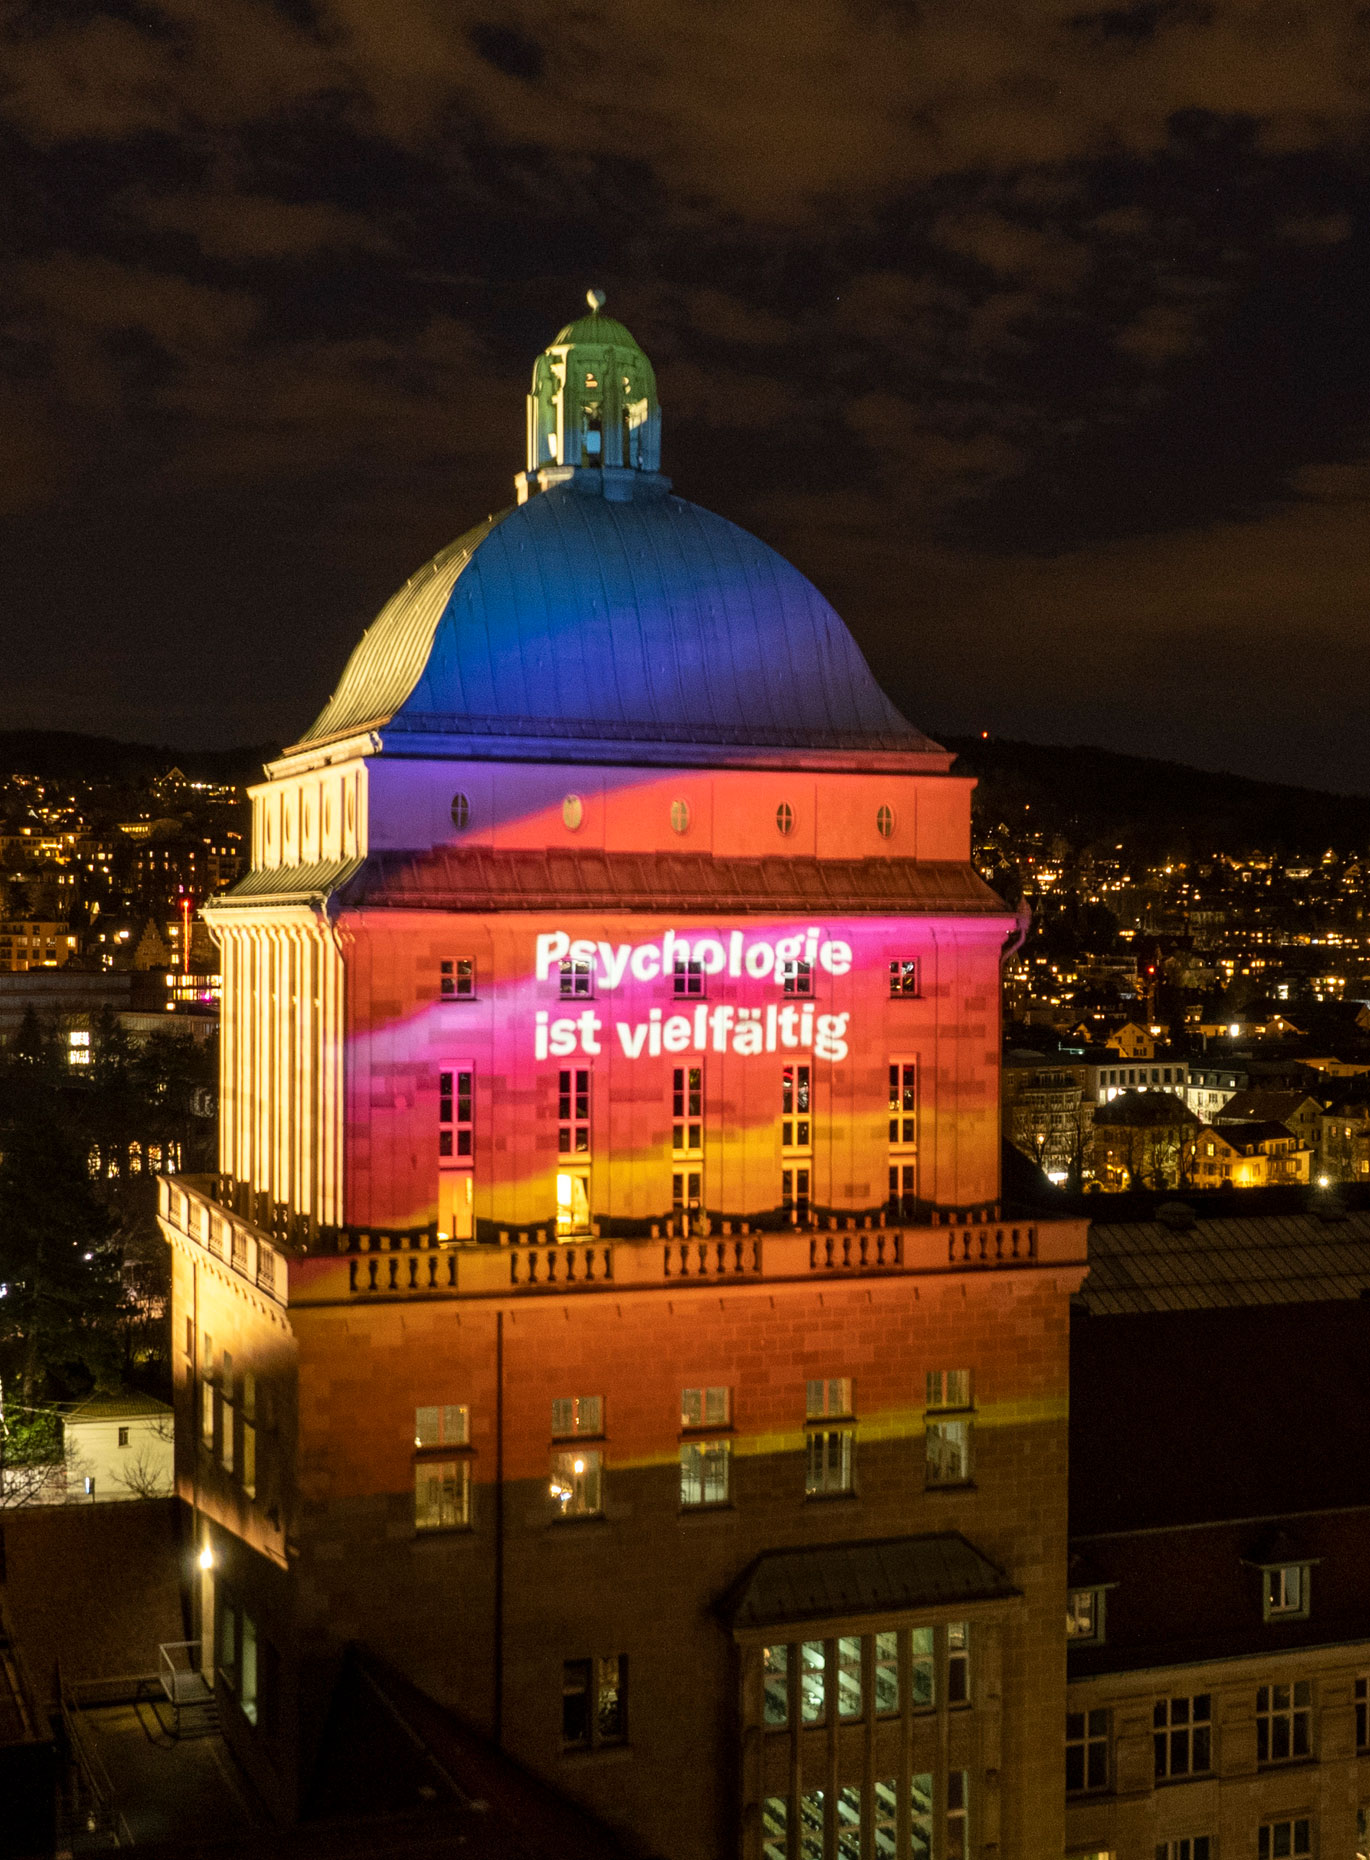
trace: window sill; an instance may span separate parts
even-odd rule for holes
[[[1319,1759],[1313,1755],[1309,1754],[1287,1758],[1258,1760],[1257,1773],[1264,1774],[1316,1767]]]
[[[1193,1782],[1208,1782],[1213,1781],[1217,1773],[1211,1769],[1203,1771],[1155,1779],[1155,1789],[1163,1790]],[[1282,1764],[1273,1767],[1284,1767]]]
[[[849,1488],[844,1490],[805,1492],[805,1504],[813,1503],[822,1504],[836,1502],[855,1502],[859,1496],[853,1489]]]
[[[475,1535],[474,1526],[469,1523],[456,1525],[419,1528],[414,1528],[410,1534],[412,1541],[416,1543],[433,1540],[449,1540],[455,1538],[469,1538]]]
[[[678,1518],[683,1523],[689,1520],[703,1520],[738,1516],[738,1508],[732,1500],[711,1503],[679,1506]]]
[[[559,1515],[550,1518],[546,1527],[549,1532],[559,1532],[567,1530],[583,1530],[608,1527],[608,1519],[602,1511],[588,1514]]]
[[[929,1496],[940,1494],[952,1495],[969,1493],[978,1490],[977,1484],[973,1479],[959,1482],[942,1482],[927,1484],[924,1488],[925,1494]]]
[[[563,1748],[561,1755],[563,1762],[575,1765],[609,1766],[631,1760],[634,1753],[631,1745],[625,1742],[597,1747],[575,1747]]]

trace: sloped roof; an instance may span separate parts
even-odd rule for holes
[[[1281,1305],[1338,1298],[1357,1298],[1370,1287],[1370,1212],[1357,1211],[1329,1221],[1312,1214],[1226,1216],[1200,1219],[1181,1229],[1158,1220],[1130,1222],[1094,1221],[1089,1234],[1089,1270],[1079,1295],[1085,1307],[1100,1316],[1238,1306]]]
[[[959,1533],[949,1532],[899,1538],[770,1551],[758,1557],[722,1611],[735,1630],[844,1616],[893,1614],[915,1609],[1010,1597],[1019,1593],[1003,1572]]]
[[[297,747],[376,728],[390,738],[408,731],[490,735],[510,730],[568,741],[619,740],[936,751],[937,746],[907,723],[882,692],[841,618],[806,578],[766,544],[725,519],[675,496],[643,494],[617,503],[571,482],[552,487],[469,531],[418,572],[384,608],[350,658],[334,695]]]

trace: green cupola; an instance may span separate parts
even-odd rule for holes
[[[520,503],[537,491],[571,479],[583,491],[621,502],[640,495],[662,495],[669,485],[660,475],[660,414],[654,372],[648,359],[624,324],[601,314],[606,294],[593,288],[587,294],[591,312],[564,327],[535,363],[527,408],[527,470],[516,479]]]

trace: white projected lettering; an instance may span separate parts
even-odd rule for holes
[[[612,1038],[626,1058],[693,1052],[735,1053],[743,1056],[780,1051],[809,1051],[819,1060],[839,1062],[847,1056],[848,1013],[818,1013],[814,1004],[770,1004],[761,1008],[701,1004],[682,1014],[653,1008],[644,1020],[612,1022]],[[575,1015],[555,1016],[543,1009],[535,1014],[534,1045],[536,1059],[569,1057],[575,1054],[598,1056],[604,1049],[605,1020],[588,1007]]]
[[[538,981],[546,980],[566,959],[591,964],[598,993],[616,990],[628,977],[642,983],[673,974],[677,967],[696,962],[704,975],[726,975],[733,979],[772,980],[778,987],[784,984],[788,965],[800,963],[834,976],[845,976],[852,967],[852,951],[849,942],[829,935],[821,927],[813,926],[784,934],[752,935],[741,931],[677,933],[670,929],[652,943],[616,944],[573,937],[561,930],[541,934],[536,938],[535,973]]]

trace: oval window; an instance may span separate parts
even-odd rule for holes
[[[690,822],[690,809],[688,803],[683,800],[677,800],[672,803],[670,811],[670,823],[674,831],[678,834],[684,834],[688,829]]]
[[[883,805],[877,810],[876,821],[877,829],[881,837],[888,839],[892,836],[895,826],[895,818],[893,810],[887,805]]]
[[[794,824],[794,811],[788,803],[782,801],[776,809],[776,823],[779,833],[783,836],[789,836],[793,830]]]
[[[456,792],[452,798],[450,811],[453,827],[459,831],[465,830],[469,824],[471,811],[469,798],[464,792]]]
[[[564,798],[562,810],[564,823],[569,830],[575,831],[582,825],[584,810],[582,799],[578,795],[570,794]]]

